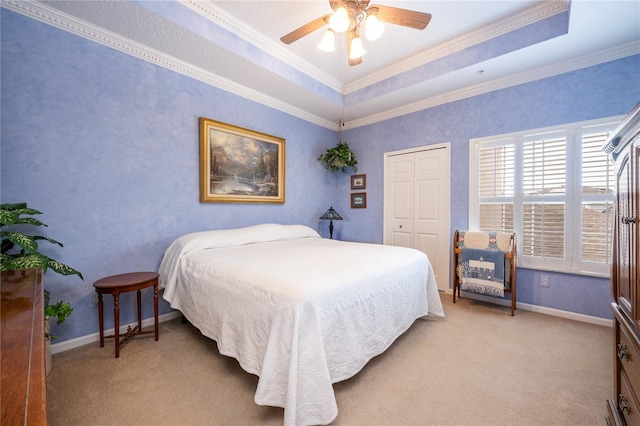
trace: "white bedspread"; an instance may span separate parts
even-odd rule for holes
[[[329,424],[338,414],[332,384],[353,376],[373,357],[381,353],[417,319],[428,314],[444,315],[431,265],[424,254],[416,250],[382,245],[342,242],[322,238],[313,230],[305,226],[268,224],[232,230],[202,232],[181,237],[167,249],[160,268],[160,286],[165,289],[163,297],[205,335],[217,342],[220,353],[236,358],[245,371],[260,376],[254,400],[257,404],[284,407],[284,424],[289,425]]]

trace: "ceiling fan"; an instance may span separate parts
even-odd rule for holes
[[[384,22],[421,30],[425,29],[431,19],[431,14],[388,6],[376,5],[369,6],[369,0],[329,0],[330,5],[334,12],[333,14],[327,14],[308,23],[283,36],[280,40],[285,44],[289,44],[329,24],[329,27],[318,46],[319,50],[328,51],[335,50],[334,42],[336,33],[346,32],[347,52],[350,66],[359,65],[365,52],[360,37],[360,29],[363,25],[366,38],[371,41],[380,37],[384,31]]]

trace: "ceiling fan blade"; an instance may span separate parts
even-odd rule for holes
[[[295,41],[311,33],[328,24],[329,19],[332,14],[327,14],[310,22],[287,34],[280,38],[281,41],[286,44],[290,44]]]
[[[355,35],[355,31],[347,31],[346,35],[347,51],[347,55],[348,61],[350,66],[354,66],[359,64],[362,63],[362,57],[354,58],[356,59],[351,59],[351,47],[352,39],[353,39]]]
[[[424,30],[431,20],[432,15],[427,13],[392,7],[388,6],[372,5],[371,8],[378,8],[377,17],[380,21],[392,24],[399,25],[420,30]]]

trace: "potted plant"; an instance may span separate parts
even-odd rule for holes
[[[351,167],[355,173],[357,170],[357,161],[355,155],[351,150],[347,142],[339,141],[336,146],[327,150],[325,154],[319,156],[318,160],[325,164],[325,169],[329,171],[336,171],[340,170],[344,173],[347,173],[347,168]]]
[[[0,258],[0,271],[41,268],[45,274],[49,268],[62,275],[77,275],[83,280],[82,274],[71,267],[48,257],[38,251],[38,241],[43,240],[64,247],[61,243],[53,239],[38,235],[29,235],[17,230],[1,230],[0,235],[1,239]],[[26,203],[0,204],[0,227],[21,225],[48,226],[33,217],[22,217],[23,215],[31,216],[43,213],[39,211],[28,207]]]
[[[50,292],[44,289],[44,300],[45,332],[45,340],[53,340],[57,337],[50,334],[49,323],[49,318],[56,318],[56,323],[59,324],[63,323],[72,313],[73,309],[69,302],[59,301],[54,304],[50,303]]]
[[[57,261],[38,251],[38,242],[43,240],[63,247],[61,243],[53,239],[39,235],[31,235],[21,232],[26,226],[48,226],[32,216],[43,213],[37,210],[28,207],[26,203],[18,203],[16,204],[0,204],[0,236],[1,240],[0,253],[0,271],[7,271],[37,268],[42,268],[44,274],[49,269],[62,275],[77,275],[83,280],[82,273],[69,266]],[[62,301],[50,305],[50,293],[45,289],[44,294],[45,338],[49,349],[50,344],[50,340],[56,338],[49,333],[49,318],[55,318],[58,324],[62,323],[74,311],[70,303]],[[47,351],[47,372],[51,369],[50,350]],[[1,229],[10,226],[11,230]]]

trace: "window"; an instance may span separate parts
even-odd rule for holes
[[[620,122],[620,117],[478,139],[470,140],[470,229],[489,231],[516,232],[518,240],[519,266],[537,269],[555,270],[564,272],[608,276],[611,257],[611,244],[613,220],[614,169],[609,157],[601,149],[607,138]]]

